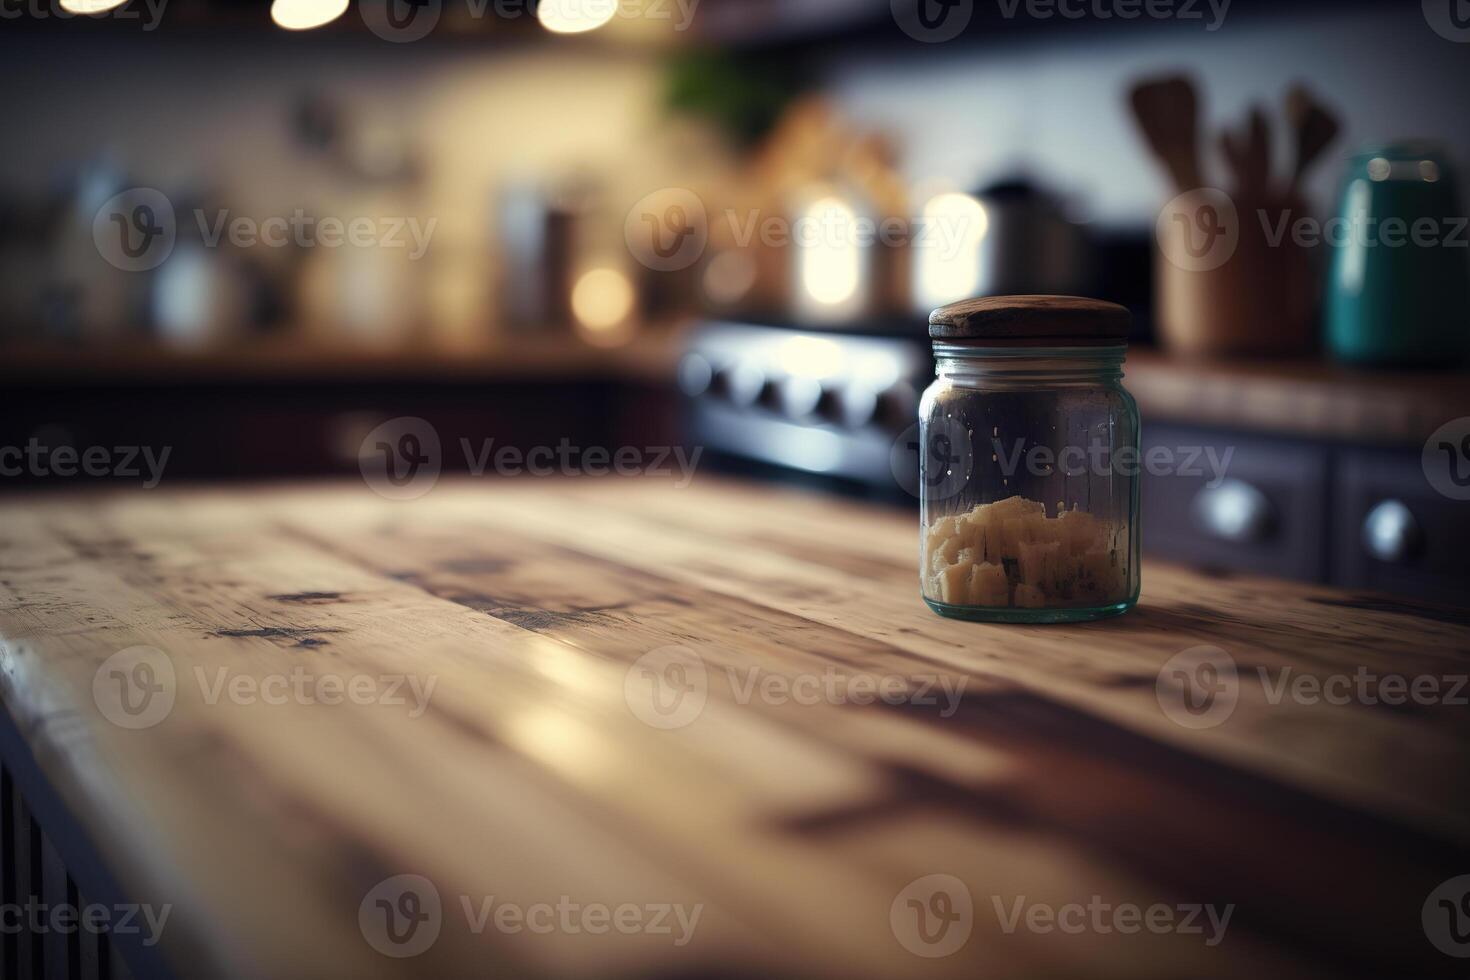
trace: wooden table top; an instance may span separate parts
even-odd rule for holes
[[[1435,949],[1439,885],[1470,870],[1469,620],[1457,613],[1385,599],[1146,564],[1141,607],[1121,619],[1083,626],[1005,627],[943,621],[918,600],[914,517],[801,492],[698,478],[684,489],[665,480],[445,481],[416,502],[385,501],[359,483],[10,498],[0,506],[0,695],[40,768],[133,901],[173,907],[159,949],[180,976],[352,976],[1274,977],[1457,975],[1465,963]]]

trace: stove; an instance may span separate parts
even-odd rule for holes
[[[934,363],[924,324],[915,322],[886,323],[834,331],[767,322],[709,321],[692,331],[679,367],[679,383],[686,401],[689,435],[694,443],[732,458],[799,473],[852,480],[877,496],[903,496],[902,486],[916,486],[917,455],[905,447],[916,440],[919,395],[933,378]]]

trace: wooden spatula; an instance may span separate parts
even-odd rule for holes
[[[1227,162],[1234,180],[1233,189],[1237,196],[1243,194],[1246,188],[1249,167],[1243,141],[1237,137],[1230,127],[1226,126],[1219,132],[1219,146],[1221,154]]]
[[[1269,122],[1263,109],[1258,106],[1252,108],[1244,130],[1238,133],[1226,126],[1219,135],[1219,146],[1235,177],[1235,189],[1237,196],[1247,200],[1259,201],[1267,198],[1271,191],[1272,141]]]
[[[1320,104],[1302,84],[1295,84],[1288,92],[1286,99],[1286,116],[1293,130],[1296,158],[1289,188],[1289,196],[1295,196],[1305,174],[1338,135],[1340,127],[1336,117]]]
[[[1257,201],[1268,196],[1271,188],[1272,150],[1270,125],[1265,112],[1260,106],[1253,106],[1249,117],[1245,155],[1246,193]]]
[[[1185,191],[1201,187],[1202,181],[1199,164],[1197,125],[1198,121],[1198,102],[1195,86],[1188,77],[1180,75],[1140,82],[1130,91],[1130,105],[1144,135],[1154,153],[1164,163],[1178,190]]]

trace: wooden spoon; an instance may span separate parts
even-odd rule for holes
[[[1248,173],[1249,167],[1246,151],[1241,140],[1237,138],[1234,132],[1227,126],[1219,133],[1219,148],[1229,167],[1234,178],[1233,190],[1237,196],[1242,196],[1249,178]]]
[[[1180,75],[1140,82],[1130,91],[1130,103],[1136,119],[1153,152],[1164,164],[1179,191],[1198,189],[1202,183],[1199,164],[1197,127],[1198,103],[1195,86],[1188,77]]]
[[[1260,201],[1269,195],[1271,182],[1271,136],[1268,119],[1261,107],[1253,107],[1242,132],[1236,133],[1229,127],[1222,129],[1219,139],[1220,150],[1234,174],[1236,196],[1246,200]]]
[[[1247,143],[1245,148],[1246,184],[1245,192],[1248,197],[1258,201],[1268,197],[1271,189],[1272,149],[1270,125],[1264,110],[1259,106],[1253,106],[1249,117]]]
[[[1293,129],[1296,157],[1287,196],[1295,197],[1305,174],[1337,136],[1340,130],[1339,121],[1311,95],[1304,85],[1298,83],[1289,90],[1286,99],[1286,115]]]

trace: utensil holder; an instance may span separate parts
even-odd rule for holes
[[[1217,190],[1183,195],[1167,208],[1158,225],[1158,249],[1155,256],[1158,327],[1163,344],[1173,353],[1194,357],[1303,354],[1315,347],[1319,264],[1309,247],[1292,235],[1292,224],[1305,215],[1300,201],[1281,198],[1233,200]]]

